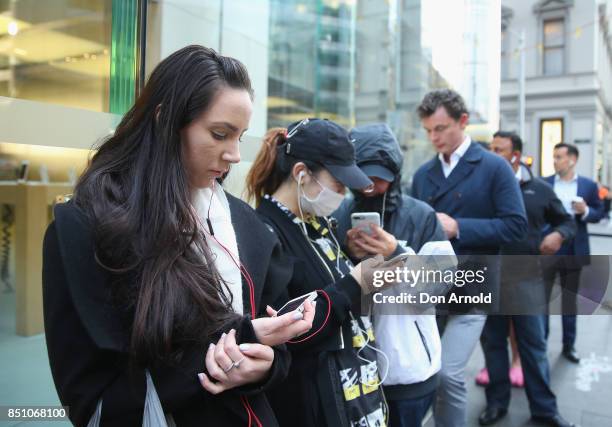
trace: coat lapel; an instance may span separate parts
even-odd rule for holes
[[[244,266],[252,279],[254,284],[254,293],[256,304],[256,313],[261,311],[264,307],[259,307],[258,303],[261,299],[264,284],[266,277],[266,268],[269,263],[269,258],[272,252],[274,242],[270,238],[270,234],[257,217],[254,210],[249,206],[232,196],[227,194],[228,201],[230,206],[231,218],[236,237],[240,263]],[[243,296],[244,314],[250,313],[250,288],[243,275],[242,279],[243,285]]]
[[[482,157],[482,149],[477,144],[472,142],[467,151],[461,158],[449,176],[445,179],[443,178],[441,163],[439,159],[436,160],[437,168],[443,179],[437,190],[433,195],[431,203],[435,202],[462,182],[473,170]]]
[[[444,183],[446,179],[444,176],[440,160],[437,157],[432,160],[427,172],[427,177],[434,186],[436,190],[430,195],[433,196]],[[429,198],[433,200],[432,197]]]
[[[586,185],[585,186],[586,182],[579,175],[577,178],[577,196],[582,197],[586,200],[588,197]]]

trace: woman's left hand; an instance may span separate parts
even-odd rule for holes
[[[242,385],[261,381],[267,376],[274,359],[274,350],[270,347],[265,345],[252,343],[237,345],[235,337],[236,332],[233,328],[228,334],[224,333],[216,345],[211,343],[206,355],[205,362],[208,373],[216,382],[212,381],[205,373],[199,373],[198,377],[203,388],[213,394],[218,394],[222,392]]]
[[[276,316],[277,313],[269,305],[266,310],[270,317],[257,318],[251,321],[258,340],[263,344],[271,346],[279,345],[284,343],[291,339],[301,335],[309,331],[312,327],[312,323],[314,318],[316,303],[305,300],[304,307],[304,312],[294,311],[284,314],[280,316]]]

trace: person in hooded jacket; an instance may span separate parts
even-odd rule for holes
[[[350,137],[355,146],[357,164],[374,183],[374,190],[370,192],[353,191],[334,214],[338,221],[338,233],[340,238],[347,243],[349,253],[358,260],[368,256],[380,254],[386,257],[391,257],[411,249],[418,252],[425,243],[432,241],[447,241],[446,236],[438,221],[434,210],[426,204],[402,193],[400,185],[403,156],[398,143],[390,128],[385,124],[372,124],[354,128],[350,132]],[[378,346],[387,355],[389,371],[383,385],[390,412],[390,426],[420,426],[423,418],[433,401],[438,381],[437,376],[441,363],[441,344],[434,314],[412,314],[408,312],[401,315],[380,315],[372,317]],[[381,220],[381,227],[373,226],[369,234],[357,228],[351,229],[351,215],[355,212],[379,212]],[[401,330],[402,339],[397,338]]]

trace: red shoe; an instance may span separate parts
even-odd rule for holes
[[[475,381],[477,385],[482,386],[487,386],[490,382],[487,368],[483,368],[478,374],[476,377]]]
[[[511,367],[510,371],[509,372],[509,377],[511,384],[513,387],[522,388],[524,387],[524,378],[522,369],[519,365],[519,367]]]

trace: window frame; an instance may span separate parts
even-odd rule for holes
[[[566,56],[567,52],[566,45],[567,40],[566,39],[566,21],[564,17],[555,17],[557,18],[543,19],[542,24],[542,74],[545,76],[553,76],[565,74]],[[560,23],[562,27],[562,31],[560,41],[555,44],[546,45],[546,28],[547,24],[554,24],[556,23]],[[547,52],[553,51],[560,50],[562,55],[561,64],[561,68],[559,72],[547,72]]]

